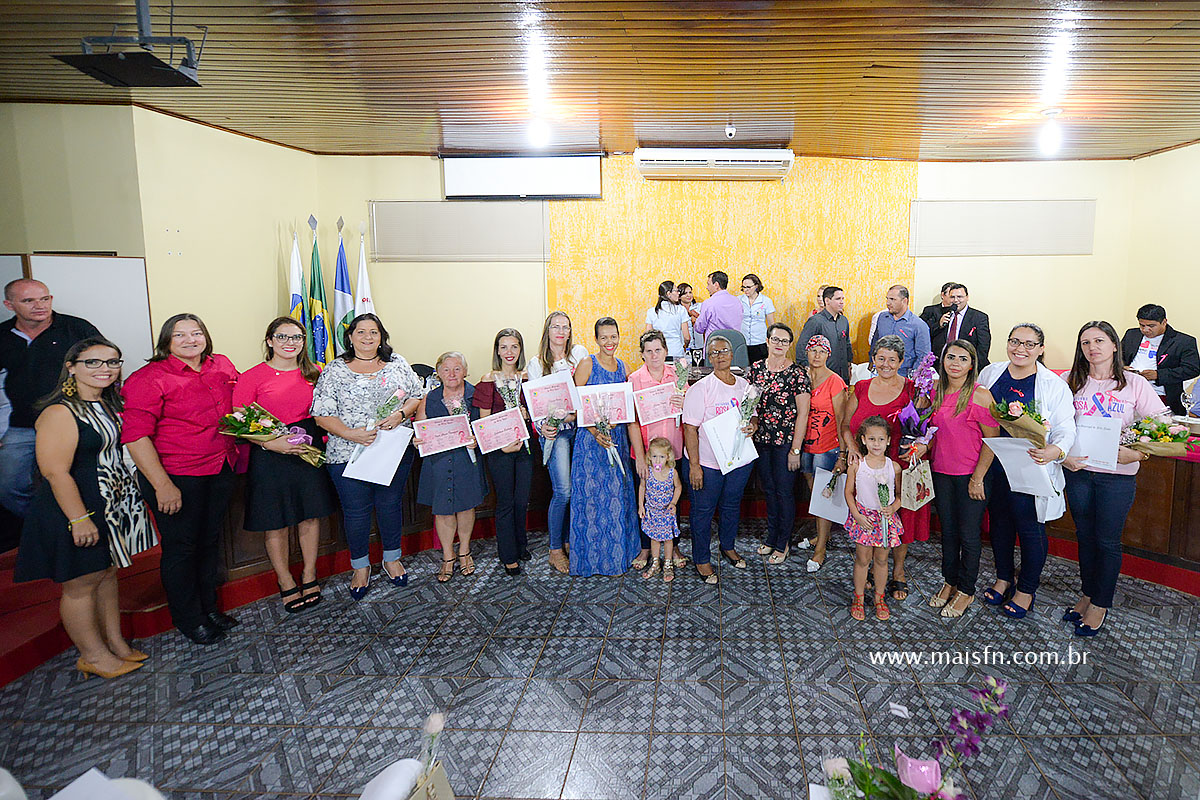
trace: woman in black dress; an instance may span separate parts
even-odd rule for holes
[[[130,565],[132,556],[155,545],[155,537],[135,481],[122,459],[120,410],[121,352],[104,338],[94,337],[77,342],[67,353],[57,389],[41,403],[42,410],[35,424],[37,463],[45,479],[36,490],[22,532],[15,572],[16,582],[51,579],[63,585],[60,612],[65,630],[81,654],[75,666],[81,672],[111,678],[138,669],[148,656],[130,647],[121,634],[116,568]]]

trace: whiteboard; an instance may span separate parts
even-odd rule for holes
[[[23,260],[21,255],[0,254],[0,288],[11,281],[23,277]],[[14,315],[6,306],[0,305],[0,323],[9,319]]]
[[[561,197],[570,198],[601,198],[601,158],[598,154],[545,157],[494,157],[482,156],[460,157],[442,156],[444,192],[445,198],[504,198],[508,199]]]
[[[77,256],[71,255],[31,255],[29,259],[31,276],[47,285],[53,298],[53,307],[55,311],[86,319],[98,328],[104,336],[119,346],[125,363],[124,372],[126,376],[146,363],[153,351],[154,338],[151,328],[145,261],[140,257]]]
[[[1096,200],[967,201],[942,201],[914,200],[911,204],[909,255],[918,257],[939,256],[1016,256],[1089,255],[1093,252]]]

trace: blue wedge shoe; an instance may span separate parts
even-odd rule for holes
[[[1009,600],[1001,609],[1002,613],[1007,616],[1014,619],[1024,619],[1032,609],[1036,598],[1036,593],[1031,593],[1030,606],[1026,609],[1016,605],[1011,600],[1011,595]]]

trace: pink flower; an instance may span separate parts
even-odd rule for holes
[[[1024,414],[1024,408],[1019,402],[1013,401],[1008,406],[1008,411],[1011,416],[1018,417]]]
[[[1143,442],[1149,442],[1151,441],[1151,437],[1143,435],[1139,437],[1138,441]]]
[[[1168,432],[1172,435],[1176,435],[1184,433],[1188,430],[1185,426],[1179,425],[1172,425],[1168,427]]]
[[[924,795],[932,794],[938,791],[942,783],[941,769],[938,760],[922,760],[910,758],[900,751],[899,747],[895,744],[894,749],[897,771],[897,776],[904,785],[909,787]]]

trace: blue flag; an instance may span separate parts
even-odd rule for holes
[[[346,256],[342,237],[339,232],[339,241],[336,264],[334,291],[334,310],[333,343],[335,352],[339,355],[345,351],[344,336],[354,316],[354,294],[351,287]]]

